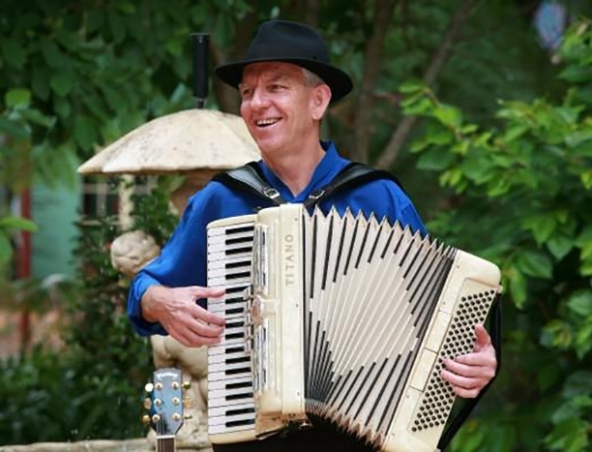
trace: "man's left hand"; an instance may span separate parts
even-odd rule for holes
[[[491,338],[483,326],[479,325],[475,329],[476,339],[474,349],[472,353],[467,354],[456,357],[454,360],[448,359],[444,361],[445,368],[441,373],[442,378],[451,384],[455,393],[459,396],[466,398],[475,398],[484,387],[492,380],[496,373],[497,365],[496,352],[491,342]]]

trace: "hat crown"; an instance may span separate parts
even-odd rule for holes
[[[294,22],[278,20],[264,22],[261,26],[248,49],[245,58],[249,60],[252,59],[267,59],[276,58],[279,60],[284,60],[290,58],[298,58],[319,61],[328,64],[330,63],[330,58],[327,46],[321,35],[315,30],[307,25]]]
[[[272,20],[263,23],[248,48],[244,58],[240,61],[219,66],[215,70],[216,75],[224,82],[237,89],[241,82],[243,70],[249,64],[274,61],[291,63],[302,67],[316,74],[330,87],[332,95],[331,102],[335,102],[348,94],[352,89],[352,82],[348,74],[331,64],[328,47],[320,33],[313,28],[305,24],[282,20]]]

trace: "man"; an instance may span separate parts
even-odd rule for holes
[[[350,161],[339,156],[333,142],[320,142],[320,123],[329,105],[347,95],[353,87],[349,76],[330,64],[327,46],[320,35],[313,29],[303,24],[277,20],[264,23],[250,46],[243,61],[218,67],[215,72],[221,80],[239,90],[241,97],[241,114],[261,153],[259,168],[269,183],[288,202],[301,203],[314,191],[329,184]],[[273,206],[251,193],[238,191],[214,181],[191,198],[179,225],[159,258],[145,268],[135,279],[130,290],[128,313],[139,334],[169,334],[187,346],[213,345],[219,342],[225,320],[211,313],[195,302],[210,297],[215,298],[223,295],[223,290],[206,287],[206,225],[216,219],[253,213],[253,208]],[[342,214],[346,209],[399,222],[425,234],[425,228],[412,203],[396,183],[382,178],[330,196],[318,205],[325,212],[334,207]],[[477,327],[475,351],[447,363],[442,375],[461,397],[475,397],[494,376],[497,364],[488,333],[481,327]],[[216,447],[219,451],[280,451],[291,450],[324,451],[369,450],[359,442],[321,426],[307,431],[275,436],[265,441]]]

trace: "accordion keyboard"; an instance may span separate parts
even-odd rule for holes
[[[209,424],[208,431],[210,435],[226,435],[233,441],[237,441],[253,439],[252,434],[255,418],[255,406],[253,392],[252,374],[244,323],[247,304],[243,297],[243,292],[250,284],[253,241],[253,222],[246,222],[208,230],[208,287],[226,287],[226,293],[221,299],[208,299],[208,310],[225,318],[226,324],[225,332],[221,343],[208,349],[208,410]]]

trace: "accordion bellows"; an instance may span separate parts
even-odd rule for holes
[[[228,443],[260,439],[292,426],[307,426],[310,418],[320,417],[385,451],[435,451],[456,396],[440,375],[443,360],[473,351],[475,325],[483,323],[494,299],[501,291],[499,269],[492,263],[395,224],[345,212],[343,217],[333,210],[326,216],[316,209],[311,215],[301,205],[290,204],[262,210],[257,214],[215,221],[208,226],[208,286],[227,288],[224,298],[208,300],[208,309],[227,318],[226,332],[221,343],[208,350],[208,430],[212,443]]]

